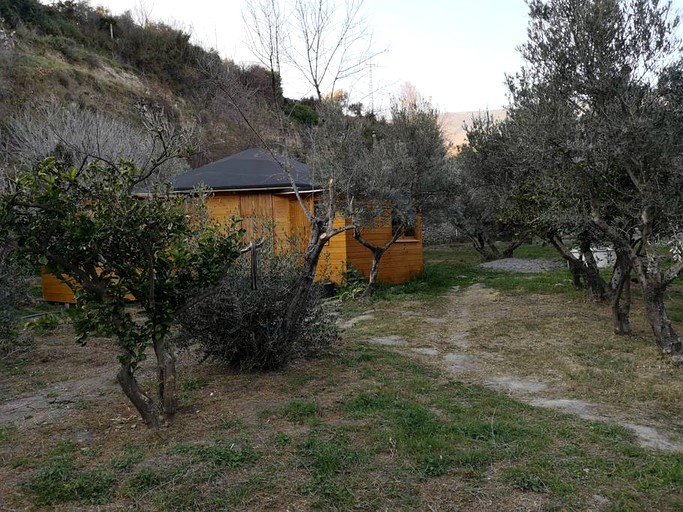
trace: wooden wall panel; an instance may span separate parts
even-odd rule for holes
[[[289,207],[290,201],[287,197],[279,196],[273,196],[273,211],[276,242],[277,250],[286,250],[289,245],[289,241],[291,237],[291,229]]]
[[[54,275],[43,271],[41,272],[42,288],[42,292],[43,300],[50,302],[67,303],[72,304],[76,303],[74,295],[71,289]]]
[[[415,238],[402,238],[392,245],[382,258],[378,277],[379,281],[389,283],[399,283],[404,282],[420,274],[424,270],[421,231],[422,233],[421,219],[418,219]],[[372,253],[353,238],[353,234],[350,230],[346,235],[347,251],[347,259],[354,269],[366,276],[370,273],[372,258]],[[365,230],[364,238],[375,245],[381,245],[391,239],[391,225],[388,221],[370,229]]]
[[[346,233],[340,233],[329,240],[322,251],[316,275],[316,280],[328,280],[339,284],[345,279],[347,258],[347,248]],[[336,216],[334,223],[334,230],[347,225],[347,221],[339,216]]]
[[[259,239],[272,228],[274,228],[273,196],[269,193],[241,193],[239,196],[240,217],[242,218],[242,227],[245,231],[245,240],[248,241]]]
[[[222,225],[227,227],[230,223],[232,217],[240,217],[239,196],[235,193],[218,193],[211,196],[207,200],[206,205],[210,217]]]
[[[290,196],[289,204],[290,232],[289,234],[292,239],[298,246],[300,250],[305,250],[308,243],[310,232],[309,222],[301,206],[295,197]],[[311,196],[306,198],[307,205],[309,208],[313,208],[313,201]]]

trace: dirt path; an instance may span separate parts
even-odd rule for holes
[[[395,335],[369,337],[371,343],[392,347],[395,350],[437,363],[448,370],[459,380],[480,384],[507,393],[512,397],[535,406],[548,407],[588,419],[615,422],[634,432],[642,446],[675,452],[683,452],[683,426],[675,408],[681,405],[671,404],[672,410],[659,411],[657,403],[649,403],[646,399],[633,402],[613,375],[592,363],[602,364],[604,357],[624,358],[614,350],[614,343],[632,343],[645,351],[650,360],[641,361],[640,351],[632,354],[636,375],[644,380],[642,387],[652,386],[651,380],[658,379],[657,372],[668,373],[655,351],[641,342],[621,339],[612,340],[610,332],[604,333],[603,312],[598,315],[585,303],[561,303],[568,300],[558,296],[529,296],[519,297],[504,295],[480,285],[475,285],[465,289],[453,289],[440,309],[421,311],[419,315],[410,309],[397,313],[417,321],[416,335],[405,336]],[[352,320],[346,324],[361,326],[379,314],[371,313]],[[598,343],[608,343],[608,348],[602,348]],[[580,382],[584,372],[588,382]],[[589,334],[598,332],[595,341]],[[592,323],[603,331],[596,331]]]

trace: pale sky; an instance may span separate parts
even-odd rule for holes
[[[513,74],[521,68],[522,62],[516,48],[526,40],[527,10],[524,0],[365,0],[366,21],[373,31],[376,48],[388,50],[373,60],[371,88],[369,74],[338,85],[351,94],[351,99],[369,105],[371,90],[375,109],[380,111],[388,105],[389,97],[399,92],[401,84],[409,81],[442,112],[472,111],[501,108],[506,104],[505,73]],[[103,5],[117,15],[129,9],[134,15],[142,4],[152,19],[179,26],[192,33],[194,42],[217,49],[223,57],[246,63],[257,61],[247,48],[244,24],[241,13],[247,0],[90,0],[92,5]],[[293,70],[283,68],[282,75],[285,95],[294,98],[312,95],[313,91],[301,81]],[[676,0],[675,4],[682,4],[683,0]]]

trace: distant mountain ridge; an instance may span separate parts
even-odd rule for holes
[[[440,114],[440,122],[446,140],[452,144],[454,151],[459,146],[466,142],[466,133],[464,127],[465,124],[471,124],[472,118],[482,114],[486,114],[486,110],[478,111],[456,112],[447,112]],[[506,110],[502,109],[490,110],[487,112],[496,120],[503,120],[506,116]]]

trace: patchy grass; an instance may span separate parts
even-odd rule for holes
[[[466,509],[477,508],[477,498],[483,491],[496,505],[483,510],[514,510],[530,496],[539,495],[548,507],[561,509],[569,499],[579,509],[590,508],[595,493],[609,500],[614,510],[635,509],[675,510],[682,506],[683,456],[649,452],[638,447],[630,431],[605,423],[585,421],[552,411],[530,407],[488,389],[443,378],[441,372],[384,348],[349,342],[328,356],[305,364],[303,370],[318,383],[334,376],[336,384],[315,389],[314,398],[291,399],[287,385],[294,373],[264,374],[255,384],[250,375],[206,376],[206,386],[232,399],[210,402],[209,396],[198,397],[197,408],[207,411],[199,416],[181,415],[175,425],[159,434],[146,430],[110,430],[111,426],[94,427],[93,445],[86,451],[71,442],[42,441],[46,451],[35,445],[29,432],[10,431],[12,442],[1,445],[5,456],[31,452],[35,464],[12,468],[22,486],[7,494],[9,481],[4,479],[3,496],[13,496],[12,506],[52,507],[61,504],[104,505],[148,510],[237,509],[277,509],[283,503],[321,510],[444,508],[447,504]],[[103,422],[93,410],[78,411],[82,421]],[[229,419],[228,413],[240,418],[239,422]]]
[[[112,474],[101,468],[91,470],[79,469],[75,466],[76,450],[75,445],[68,443],[60,443],[47,454],[47,459],[44,464],[27,482],[25,486],[33,498],[34,503],[38,505],[51,505],[62,502],[77,501],[84,504],[99,505],[108,503],[116,480]]]
[[[466,287],[475,284],[482,284],[501,291],[521,294],[528,293],[560,293],[575,297],[581,296],[582,292],[575,290],[572,285],[571,273],[565,268],[550,272],[527,274],[519,274],[480,268],[481,258],[468,244],[455,247],[438,246],[425,248],[425,268],[423,274],[417,279],[401,285],[389,286],[379,286],[377,294],[379,300],[423,300],[436,299],[455,287]],[[515,256],[533,259],[558,259],[551,247],[536,245],[526,245],[519,248]]]
[[[543,276],[504,276],[477,270],[470,255],[439,248],[428,252],[427,267],[454,285],[440,285],[443,292],[457,285],[462,289],[441,297],[417,284],[384,289],[372,306],[374,318],[355,325],[339,345],[317,359],[301,362],[289,370],[264,374],[225,372],[216,366],[199,364],[184,353],[179,370],[179,390],[192,405],[179,413],[173,425],[155,433],[141,425],[121,393],[80,393],[88,407],[51,405],[61,416],[43,423],[0,423],[0,493],[5,508],[46,510],[101,506],[108,509],[145,510],[412,510],[464,510],[509,511],[527,509],[562,510],[683,510],[683,455],[642,449],[629,429],[608,422],[588,421],[552,410],[533,407],[478,384],[488,376],[510,375],[542,378],[561,396],[592,398],[623,410],[642,410],[673,425],[680,422],[681,374],[664,362],[645,335],[623,340],[609,332],[609,308],[586,303],[572,291],[520,295],[525,286],[541,286]],[[21,364],[22,372],[10,376],[8,399],[26,391],[13,382],[36,374],[47,383],[61,382],[95,367],[99,373],[115,373],[101,361],[115,364],[115,352],[107,345],[75,349],[68,326],[60,326],[55,333],[39,335],[36,353]],[[477,360],[477,371],[450,373],[434,359],[417,360],[410,348],[433,345],[442,353],[459,350]],[[365,342],[374,335],[400,335],[408,345],[394,349]],[[142,384],[154,378],[154,366],[148,363],[141,370]],[[635,314],[634,325],[642,332],[643,317]]]
[[[296,399],[291,401],[279,409],[278,415],[292,422],[300,424],[312,421],[313,420],[320,415],[320,408],[318,404],[313,401]]]

